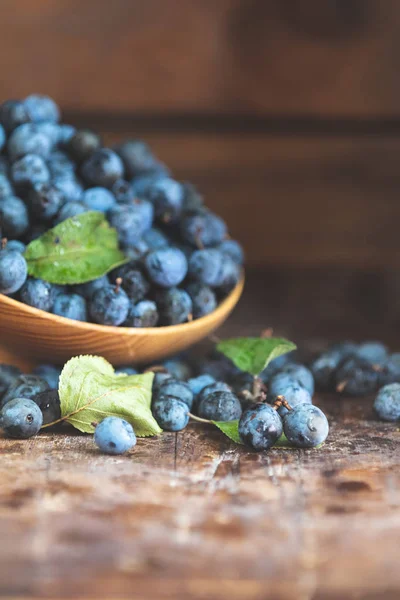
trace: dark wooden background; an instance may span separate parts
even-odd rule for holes
[[[109,141],[127,135],[145,137],[179,177],[191,179],[203,190],[211,205],[228,219],[232,232],[243,241],[251,264],[356,267],[379,269],[399,266],[400,170],[400,2],[394,0],[134,0],[2,0],[0,22],[0,98],[21,97],[35,90],[53,95],[64,110],[66,120],[99,128]]]

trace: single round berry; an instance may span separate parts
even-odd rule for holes
[[[131,302],[136,303],[144,299],[150,290],[150,285],[148,281],[145,277],[142,272],[137,269],[128,269],[121,275],[122,279],[122,287],[126,293]]]
[[[124,291],[118,285],[110,286],[99,289],[93,295],[89,303],[89,307],[90,315],[94,322],[105,325],[118,326],[125,322],[127,318],[130,305],[129,299]]]
[[[221,243],[227,233],[227,228],[225,222],[219,217],[211,212],[201,211],[202,212],[191,213],[187,214],[182,220],[180,226],[181,233],[183,240],[198,248],[211,246],[215,246]]]
[[[391,421],[395,422],[400,420],[400,383],[393,383],[388,385],[387,385],[380,389],[374,403],[374,408],[380,419],[387,421]]]
[[[90,300],[93,295],[96,291],[110,285],[107,275],[103,276],[91,281],[81,284],[75,285],[74,288],[75,292],[82,296],[87,300]]]
[[[51,389],[58,389],[59,384],[59,380],[61,373],[61,368],[54,365],[48,364],[42,364],[34,368],[33,374],[38,376],[45,380],[48,384]]]
[[[329,426],[328,421],[325,415],[318,407],[308,404],[302,404],[296,406],[286,414],[283,420],[283,430],[289,442],[300,448],[308,448],[315,447],[323,443],[327,438],[329,431]]]
[[[88,210],[92,210],[96,211],[105,212],[109,211],[116,203],[115,197],[113,195],[108,189],[101,187],[94,187],[86,190],[83,195],[82,201]]]
[[[156,400],[164,399],[167,397],[173,397],[186,403],[190,410],[193,403],[193,393],[188,384],[182,381],[171,378],[167,378],[159,387],[158,392],[156,396]]]
[[[25,99],[23,103],[31,120],[36,123],[44,122],[57,123],[60,119],[60,111],[53,99],[45,95],[32,94]]]
[[[235,240],[231,239],[226,239],[218,246],[218,250],[223,254],[229,256],[234,262],[240,266],[244,264],[244,253],[243,249],[239,243]]]
[[[24,284],[26,280],[28,270],[26,261],[22,254],[15,250],[8,250],[6,247],[4,250],[0,250],[0,294],[12,294],[18,291]]]
[[[117,203],[129,203],[135,200],[135,194],[130,183],[122,178],[115,181],[111,187],[111,191],[114,196]]]
[[[218,306],[216,295],[210,287],[199,283],[190,283],[186,289],[192,301],[192,313],[194,318],[197,319],[207,315],[214,311]]]
[[[51,139],[34,123],[27,123],[19,126],[13,131],[8,141],[7,150],[8,148],[8,154],[12,162],[28,154],[32,154],[47,158],[52,147]]]
[[[22,254],[24,253],[26,249],[26,245],[22,242],[18,240],[8,240],[6,246],[7,250],[11,251],[16,251]]]
[[[244,411],[239,421],[238,429],[240,437],[245,444],[256,450],[266,450],[273,446],[278,440],[282,434],[282,421],[276,410],[267,404],[261,403],[257,403]]]
[[[144,218],[140,206],[134,203],[129,204],[119,204],[111,208],[109,215],[109,219],[112,227],[114,227],[117,231],[120,243],[124,246],[135,246],[139,241],[148,224]]]
[[[29,191],[27,201],[31,209],[34,218],[46,221],[53,219],[60,209],[64,201],[64,197],[61,191],[57,187],[50,183],[39,183],[33,185],[32,189]]]
[[[20,297],[21,301],[28,305],[41,310],[49,312],[52,310],[54,303],[55,296],[53,290],[52,285],[48,282],[38,279],[29,278],[20,290]]]
[[[156,228],[151,228],[143,233],[143,238],[147,245],[150,250],[155,250],[169,246],[169,241],[166,235],[160,230]]]
[[[226,392],[232,392],[232,388],[224,381],[215,381],[210,383],[203,387],[203,389],[198,393],[198,397],[197,399],[199,403],[215,392],[223,391]]]
[[[135,304],[131,304],[129,309],[127,318],[124,324],[125,327],[150,328],[155,327],[159,318],[156,303],[150,300],[143,300]]]
[[[356,357],[370,362],[374,364],[379,364],[387,359],[388,353],[386,346],[379,342],[371,341],[360,344],[355,353]]]
[[[1,199],[7,198],[14,195],[13,189],[10,181],[8,177],[5,173],[0,173],[0,199]]]
[[[156,372],[154,375],[153,383],[152,387],[153,397],[155,397],[158,393],[159,389],[163,383],[167,380],[172,378],[172,375],[168,373],[164,372]]]
[[[61,317],[79,321],[87,321],[87,308],[85,299],[81,296],[77,294],[59,293],[54,300],[53,313]]]
[[[242,413],[242,408],[239,400],[236,395],[231,392],[225,391],[216,391],[198,400],[197,408],[197,414],[203,418],[216,421],[230,421],[239,419]]]
[[[45,379],[36,375],[20,375],[9,387],[7,391],[3,397],[1,402],[2,406],[16,398],[34,399],[37,394],[49,389],[49,385]]]
[[[47,183],[50,179],[50,172],[45,162],[42,157],[36,154],[27,154],[13,163],[11,169],[11,177],[13,182],[17,189],[24,191],[37,183]]]
[[[18,238],[22,236],[27,232],[29,225],[29,218],[27,209],[23,201],[19,197],[11,196],[6,198],[0,199],[0,226],[2,235],[8,238]]]
[[[193,307],[192,301],[189,294],[184,290],[175,287],[164,290],[160,290],[156,296],[156,301],[160,315],[160,325],[175,325],[187,322],[192,315]]]
[[[184,182],[182,185],[183,189],[183,212],[198,212],[204,205],[204,201],[202,196],[194,185],[188,182]]]
[[[162,287],[173,287],[182,282],[186,275],[188,266],[185,256],[178,248],[163,248],[149,253],[145,258],[145,262],[148,274],[151,280],[156,284]]]
[[[187,425],[189,421],[189,408],[186,403],[173,397],[167,397],[154,403],[152,409],[153,415],[159,425],[163,430],[175,432],[184,429]]]
[[[77,162],[79,163],[90,157],[93,153],[101,148],[101,138],[93,132],[88,130],[80,130],[75,132],[66,144],[66,150],[71,157]]]
[[[207,248],[207,249],[194,251],[189,260],[189,274],[192,279],[199,283],[213,287],[216,287],[223,284],[223,265],[227,257],[218,250],[211,248]]]
[[[374,393],[378,389],[379,371],[370,361],[355,357],[348,359],[341,365],[336,374],[336,389],[343,394],[354,396],[363,396]]]
[[[118,179],[123,177],[124,173],[124,169],[123,164],[119,156],[111,150],[106,148],[102,148],[92,153],[85,161],[82,166],[81,172],[83,178],[88,185],[110,188]]]
[[[113,455],[120,455],[125,453],[136,445],[137,440],[132,425],[125,420],[117,417],[107,417],[96,426],[94,434],[94,440],[96,444],[102,452]]]
[[[5,130],[8,134],[20,125],[21,125],[30,121],[30,117],[28,113],[27,109],[23,102],[16,100],[6,100],[0,107],[0,122],[3,126]]]
[[[61,418],[61,410],[59,394],[57,389],[51,389],[38,393],[32,400],[37,404],[40,409],[42,413],[43,419],[43,426],[56,421]]]
[[[157,172],[160,164],[151,151],[148,145],[144,142],[140,140],[128,140],[114,148],[115,150],[122,160],[123,161],[127,176],[130,179],[136,177],[145,175],[149,173]]]
[[[150,201],[153,205],[156,218],[163,223],[168,224],[176,222],[182,210],[183,196],[183,189],[181,184],[171,178],[165,177],[157,179],[149,184],[143,193],[143,197]]]
[[[61,192],[66,202],[70,203],[73,202],[81,202],[83,197],[83,193],[84,191],[81,182],[77,179],[73,173],[66,173],[60,177],[60,175],[53,178],[52,182],[57,189]],[[86,206],[84,210],[88,210]]]
[[[24,398],[15,398],[3,406],[0,417],[0,424],[5,434],[10,437],[20,439],[27,439],[37,434],[42,426],[43,422],[43,418],[42,413],[38,405],[32,400]]]
[[[185,380],[189,379],[192,375],[192,371],[189,365],[186,361],[175,358],[164,361],[163,365],[170,375],[177,379],[181,380]]]

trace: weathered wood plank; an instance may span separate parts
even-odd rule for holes
[[[399,116],[400,94],[396,64],[400,11],[398,1],[349,0],[343,3],[332,0],[251,0],[220,0],[216,2],[165,0],[149,0],[143,2],[95,0],[21,1],[3,0],[0,27],[0,97],[23,96],[35,90],[50,93],[66,108],[120,112],[275,114],[334,116]]]
[[[44,434],[29,442],[1,440],[0,526],[7,544],[0,547],[0,594],[28,597],[121,597],[154,598],[212,598],[263,599],[266,591],[275,598],[346,598],[355,592],[359,598],[391,598],[390,593],[400,592],[400,578],[396,562],[400,512],[400,435],[395,426],[374,421],[370,401],[341,401],[326,399],[321,402],[331,419],[332,433],[328,443],[320,450],[305,451],[275,450],[259,455],[233,445],[219,433],[195,424],[176,436],[170,433],[157,440],[141,440],[130,456],[114,458],[100,455],[86,436]]]

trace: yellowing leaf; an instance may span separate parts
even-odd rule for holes
[[[62,420],[66,421],[82,432],[94,433],[95,425],[107,416],[114,416],[122,418],[131,423],[138,437],[144,437],[158,434],[163,432],[152,415],[151,404],[152,385],[154,374],[150,372],[140,375],[116,375],[111,364],[101,357],[85,355],[73,358],[66,363],[60,376],[59,390]]]

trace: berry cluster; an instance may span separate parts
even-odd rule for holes
[[[213,311],[238,282],[243,258],[242,247],[234,240],[228,238],[225,221],[205,207],[202,198],[192,184],[179,182],[172,178],[167,167],[156,158],[146,144],[139,140],[130,140],[111,148],[103,147],[99,135],[87,130],[77,130],[70,125],[60,123],[60,112],[53,100],[45,96],[32,95],[22,101],[10,100],[0,105],[0,234],[9,240],[0,251],[0,293],[10,295],[33,307],[72,319],[116,326],[145,327],[176,325],[204,316]],[[117,231],[121,248],[130,262],[106,276],[83,285],[57,286],[38,279],[27,278],[27,266],[23,255],[25,245],[58,223],[90,210],[101,211]]]

